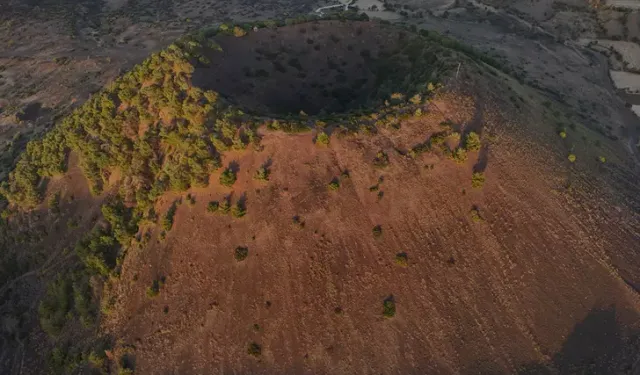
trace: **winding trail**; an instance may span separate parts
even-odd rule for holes
[[[340,7],[344,6],[344,10],[347,11],[354,1],[355,0],[337,0],[341,3],[334,5],[321,7],[315,10],[316,13],[323,14],[323,10],[328,9]]]

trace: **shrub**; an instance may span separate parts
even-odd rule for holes
[[[381,225],[377,225],[373,227],[372,231],[374,238],[380,238],[382,235],[382,229]]]
[[[305,222],[300,218],[302,217],[295,215],[292,220],[294,226],[300,229],[303,229],[305,226]]]
[[[258,169],[254,175],[254,179],[264,181],[268,181],[270,172],[268,168],[264,165]]]
[[[441,145],[445,142],[447,137],[447,133],[445,132],[439,132],[441,133],[436,133],[431,136],[428,141],[430,146],[437,145]]]
[[[246,208],[242,202],[238,201],[231,209],[231,215],[236,218],[240,218],[246,215]]]
[[[235,37],[242,37],[246,35],[247,33],[245,30],[240,27],[236,26],[235,26],[233,30],[233,33]]]
[[[474,222],[480,222],[484,220],[480,215],[480,213],[478,209],[477,208],[473,208],[470,212],[471,217]]]
[[[481,142],[480,138],[478,134],[474,132],[470,132],[466,137],[465,140],[465,146],[466,150],[471,151],[478,151],[481,147]]]
[[[249,344],[247,351],[248,354],[255,357],[259,357],[261,354],[261,346],[258,344],[254,342],[253,342]]]
[[[214,213],[218,211],[219,207],[219,202],[215,201],[210,201],[207,207],[207,211],[211,213]]]
[[[237,178],[236,173],[230,168],[228,168],[221,174],[220,179],[220,184],[224,186],[230,187],[235,183]]]
[[[485,177],[484,173],[480,172],[474,172],[472,176],[472,187],[475,188],[482,188],[485,182]]]
[[[171,206],[165,215],[162,220],[162,226],[163,230],[167,231],[171,231],[174,222],[174,218],[177,208],[177,201],[175,201]]]
[[[395,263],[400,266],[404,267],[408,266],[408,256],[405,252],[401,252],[401,253],[396,254],[395,259]]]
[[[221,201],[218,207],[218,212],[221,214],[228,214],[230,210],[231,206],[230,201],[230,197],[228,196]]]
[[[235,260],[240,262],[241,261],[245,260],[248,256],[248,249],[249,248],[240,246],[235,249],[234,256]]]
[[[338,190],[340,187],[340,183],[338,179],[336,178],[334,178],[328,185],[328,189],[334,191]]]
[[[323,131],[322,131],[317,134],[316,141],[315,143],[318,145],[327,146],[330,142],[330,138],[328,134],[327,134]]]
[[[396,305],[392,297],[388,297],[383,303],[383,316],[386,318],[391,318],[395,316],[396,312]]]
[[[160,280],[154,280],[151,286],[147,288],[146,293],[147,297],[149,298],[153,298],[159,295],[160,289],[163,284],[164,283]]]
[[[56,214],[60,212],[60,206],[59,208],[60,202],[60,194],[59,192],[51,195],[48,202],[49,207],[51,211],[51,212]]]
[[[467,152],[464,148],[458,147],[460,148],[455,149],[451,154],[451,158],[457,163],[462,163],[466,162],[468,157]]]
[[[575,154],[572,153],[568,155],[568,160],[572,163],[576,161],[576,159],[577,159]]]
[[[383,151],[379,151],[376,155],[373,162],[374,166],[381,168],[385,167],[389,165],[389,159],[387,154]]]

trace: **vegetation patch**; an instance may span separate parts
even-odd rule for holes
[[[237,175],[236,174],[231,168],[227,168],[222,173],[219,180],[221,185],[225,186],[230,187],[235,183],[237,179]]]
[[[408,257],[407,253],[403,252],[396,254],[394,262],[398,265],[402,267],[407,267],[408,265]]]
[[[396,304],[394,299],[393,296],[389,297],[383,301],[383,316],[386,318],[391,318],[395,316],[396,312]]]
[[[472,175],[472,187],[475,188],[479,189],[483,187],[485,182],[485,177],[484,173],[480,172],[474,172]]]
[[[247,352],[247,354],[254,357],[258,357],[261,356],[262,352],[262,347],[258,343],[252,342],[248,345]]]
[[[238,248],[237,246],[234,252],[234,257],[238,262],[243,261],[248,257],[249,252],[248,247],[244,247],[240,246]]]

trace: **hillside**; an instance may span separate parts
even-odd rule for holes
[[[297,19],[222,26],[189,34],[134,67],[60,121],[42,139],[30,142],[3,186],[2,257],[3,338],[0,365],[3,373],[117,373],[121,374],[278,373],[498,373],[633,373],[637,371],[640,322],[640,263],[637,259],[640,203],[636,160],[621,140],[585,126],[576,126],[576,109],[528,85],[502,63],[437,33],[341,14],[330,20]]]

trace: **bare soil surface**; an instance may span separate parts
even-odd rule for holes
[[[177,212],[174,232],[126,260],[117,305],[118,314],[106,321],[107,331],[135,346],[137,370],[147,374],[236,373],[498,373],[615,372],[633,365],[640,310],[639,297],[617,270],[618,248],[636,248],[637,215],[627,208],[586,202],[557,186],[557,172],[572,174],[569,162],[542,157],[537,145],[494,133],[511,127],[490,108],[463,97],[449,97],[433,102],[426,117],[374,136],[334,138],[328,148],[313,146],[311,134],[294,136],[267,132],[262,152],[231,155],[225,161],[239,164],[239,179],[232,189],[217,187],[190,191],[197,198],[194,206],[181,205]],[[468,129],[479,119],[485,125],[483,136],[496,138],[482,153],[472,153],[468,162],[460,166],[435,154],[411,159],[399,153],[439,130],[440,123],[448,118]],[[239,220],[205,212],[207,203],[232,193],[232,201],[246,198],[248,214]],[[488,180],[481,191],[471,187],[470,176],[481,160]],[[159,277],[167,278],[159,296],[149,300],[143,290]],[[253,181],[253,172],[269,160],[272,172],[269,182]],[[382,317],[382,301],[392,296],[398,311],[392,319]],[[371,164],[377,152],[382,150],[389,154],[390,165],[380,170]],[[329,191],[326,184],[345,170],[350,172],[337,191]],[[623,276],[638,281],[638,262],[627,257],[623,263],[636,268]],[[247,247],[250,255],[243,261],[234,260],[234,248]],[[261,345],[261,355],[256,359],[246,353],[251,342]],[[397,253],[408,254],[407,268],[393,263]],[[484,220],[475,223],[468,212],[476,206]],[[600,191],[601,185],[591,182],[579,189]],[[176,197],[168,196],[158,211],[164,210]],[[380,224],[383,236],[376,238],[371,229]],[[598,230],[602,226],[619,228],[615,232]],[[296,225],[292,218],[299,217],[305,226]]]

